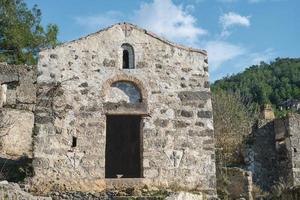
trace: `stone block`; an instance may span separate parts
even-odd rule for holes
[[[198,118],[212,118],[212,111],[198,111],[197,114]]]
[[[34,114],[31,112],[12,109],[6,108],[2,108],[0,111],[0,121],[1,149],[1,153],[10,156],[19,157],[25,155],[32,158],[32,135],[34,123]]]
[[[209,92],[203,91],[183,91],[178,93],[178,96],[183,103],[191,101],[207,100],[210,99],[211,95]]]
[[[166,200],[204,200],[203,196],[200,192],[200,194],[194,194],[186,192],[178,192],[180,193],[176,193],[171,195],[167,197],[166,196]]]
[[[193,117],[193,111],[182,110],[181,112],[181,116],[186,117],[188,118]]]

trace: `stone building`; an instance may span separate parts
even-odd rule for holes
[[[54,48],[42,50],[39,55],[37,78],[37,101],[35,113],[34,151],[34,158],[33,163],[35,172],[34,183],[41,189],[44,185],[46,189],[56,188],[85,191],[100,191],[111,186],[141,186],[148,184],[160,187],[172,187],[196,190],[212,195],[216,195],[214,138],[211,98],[208,80],[208,72],[207,55],[205,51],[176,45],[149,32],[127,23],[120,23],[77,40],[65,43]]]

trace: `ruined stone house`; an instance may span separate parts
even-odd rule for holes
[[[45,49],[40,52],[37,70],[33,75],[23,76],[18,70],[16,81],[2,80],[6,73],[1,74],[1,105],[10,112],[23,112],[28,114],[26,132],[29,149],[23,151],[33,157],[34,176],[32,182],[37,190],[45,191],[53,188],[86,191],[101,191],[108,187],[153,185],[159,187],[175,187],[202,191],[212,196],[216,194],[215,158],[211,99],[208,81],[208,72],[207,55],[205,51],[176,45],[149,32],[127,23],[120,23],[80,39],[62,44],[52,49]],[[24,95],[23,90],[33,94],[30,102],[25,99],[17,99]],[[27,80],[27,86],[23,87],[22,77]],[[34,112],[34,130],[32,135],[33,119]],[[12,134],[23,134],[19,131]],[[13,86],[7,84],[18,83]]]
[[[289,113],[286,117],[275,119],[269,116],[275,116],[271,113],[273,111],[269,110],[262,113],[269,113],[268,115],[263,115],[265,118],[261,120],[258,127],[253,131],[252,140],[248,147],[248,154],[246,157],[247,169],[253,173],[253,182],[262,189],[266,191],[270,191],[274,185],[282,184],[288,187],[296,186],[300,185],[300,115],[296,113]]]

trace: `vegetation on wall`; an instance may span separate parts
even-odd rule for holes
[[[239,166],[244,166],[244,158],[245,142],[250,133],[251,133],[253,124],[255,123],[258,116],[257,108],[252,106],[253,104],[246,105],[241,102],[246,102],[242,98],[238,93],[230,93],[220,89],[216,89],[213,93],[213,102],[214,124],[216,148],[216,165],[217,185],[218,195],[224,199],[229,199],[228,191],[226,191],[226,186],[228,183],[228,179],[226,169],[226,167]]]
[[[226,168],[235,166],[240,167],[244,167],[244,150],[248,142],[251,142],[251,134],[252,128],[256,123],[259,117],[259,108],[261,108],[266,104],[271,104],[275,110],[277,117],[286,113],[288,111],[280,109],[282,102],[292,99],[296,99],[300,100],[300,59],[292,59],[288,58],[282,59],[279,58],[269,64],[261,62],[260,65],[255,65],[238,74],[226,77],[217,81],[211,86],[213,97],[214,124],[216,143],[216,153],[217,185],[218,195],[223,199],[229,199],[230,194],[226,190],[228,183],[229,185]],[[278,190],[281,195],[280,189],[275,188],[271,194],[277,196]],[[258,194],[261,195],[262,191],[257,187]],[[278,183],[276,186],[281,187]]]
[[[251,133],[253,124],[255,123],[258,116],[257,112],[257,108],[250,105],[244,106],[242,98],[239,94],[231,94],[225,91],[221,90],[215,90],[213,94],[213,103],[214,123],[214,127],[216,139],[216,147],[222,151],[222,160],[227,163],[226,166],[233,166],[243,164],[243,161],[241,149],[245,139]]]
[[[281,103],[287,100],[292,99],[300,99],[300,59],[284,58],[278,58],[269,64],[262,62],[258,65],[254,65],[245,70],[245,71],[238,74],[226,77],[215,82],[212,86],[212,92],[221,89],[225,91],[235,93],[239,93],[247,102],[251,102],[260,106],[262,106],[265,104],[272,104],[275,109],[277,116],[283,111],[279,111],[279,107]]]
[[[27,7],[26,3],[22,0],[0,0],[0,62],[6,62],[10,64],[36,64],[38,51],[42,48],[47,47],[51,47],[55,46],[58,42],[57,38],[58,30],[57,25],[51,24],[47,25],[45,30],[41,24],[41,10],[35,5],[31,10]]]

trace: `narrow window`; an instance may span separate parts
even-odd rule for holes
[[[72,140],[72,148],[76,147],[77,145],[77,137],[74,137],[73,135]]]
[[[125,69],[134,69],[135,63],[134,58],[135,60],[134,50],[132,46],[131,45],[126,43],[122,45],[123,53],[123,64],[122,68]]]
[[[129,69],[129,55],[128,50],[123,50],[123,69]]]

